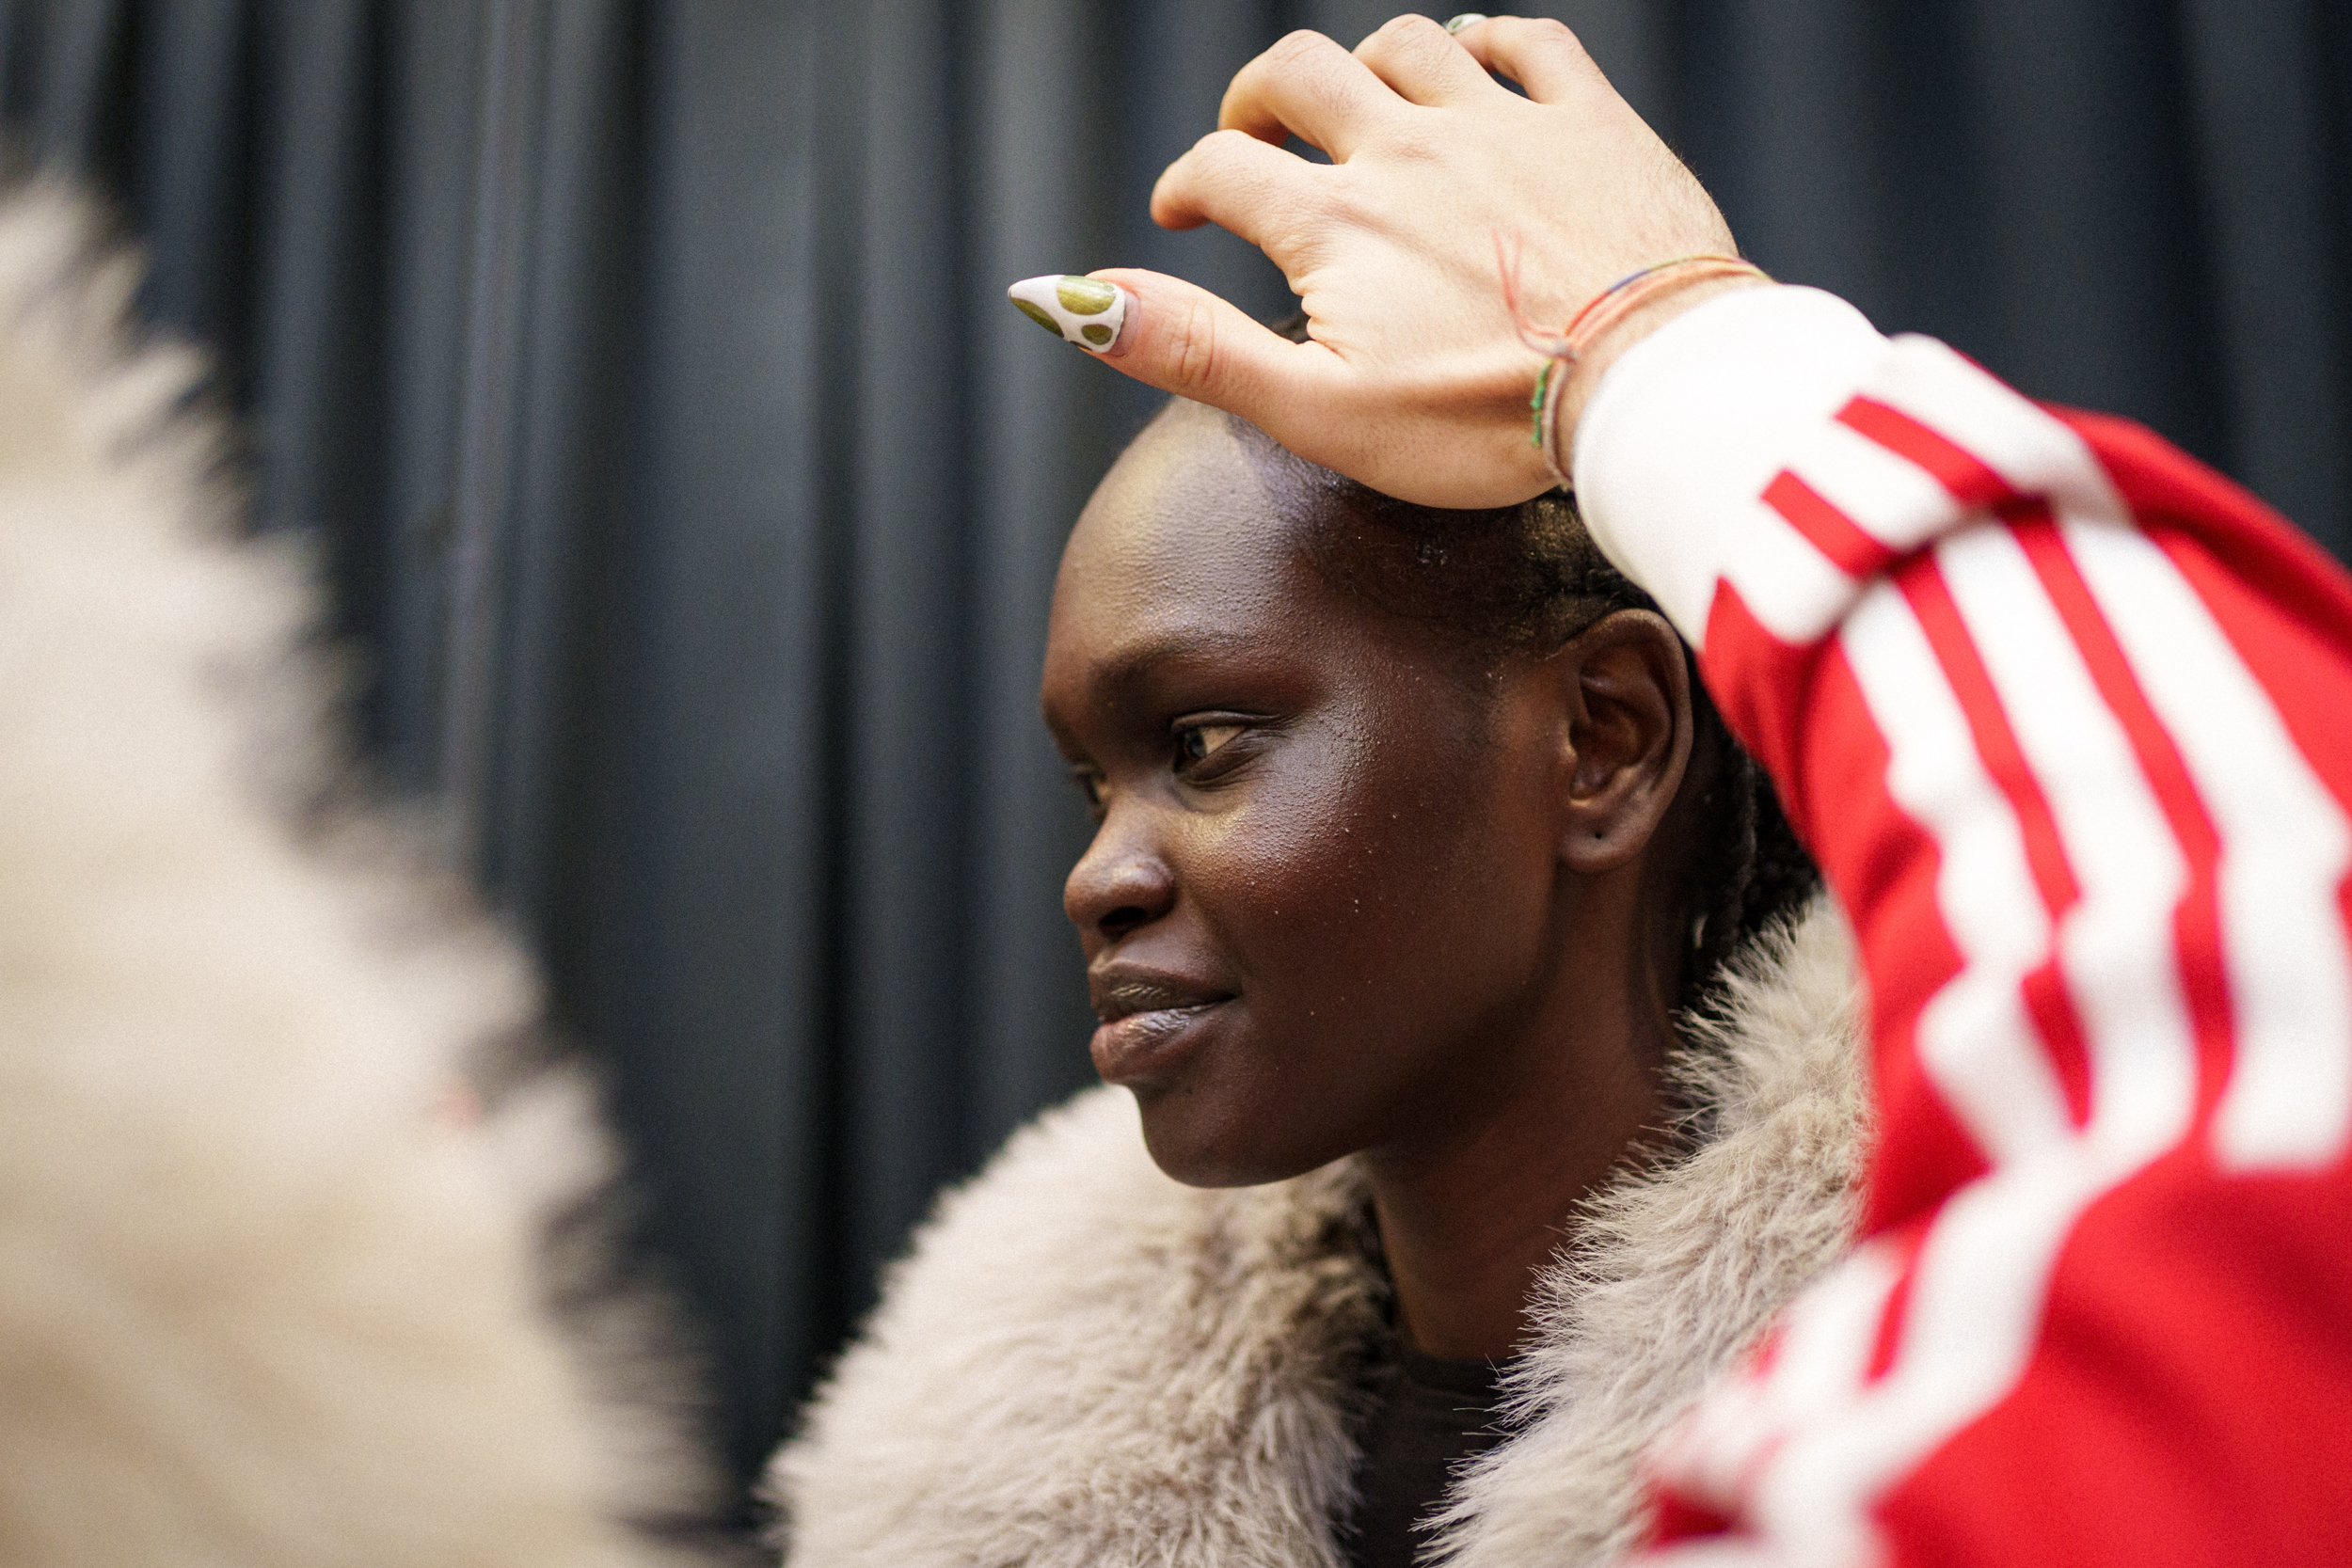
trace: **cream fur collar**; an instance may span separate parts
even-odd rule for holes
[[[1332,1528],[1358,1452],[1349,1428],[1352,1378],[1381,1328],[1384,1287],[1359,1235],[1364,1189],[1347,1163],[1269,1187],[1209,1192],[1177,1185],[1150,1163],[1127,1096],[1094,1089],[1021,1132],[977,1180],[946,1196],[887,1280],[882,1303],[772,1465],[769,1479],[795,1568],[1336,1564]],[[1453,1568],[1604,1561],[1638,1529],[1638,1453],[1851,1234],[1864,1103],[1852,1023],[1851,963],[1841,925],[1825,908],[1748,955],[1730,989],[1728,1016],[1679,1065],[1711,1131],[1693,1153],[1622,1179],[1599,1198],[1544,1284],[1536,1342],[1506,1372],[1519,1427],[1458,1482],[1438,1547]]]

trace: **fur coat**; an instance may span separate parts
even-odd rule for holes
[[[882,1302],[769,1471],[791,1568],[1232,1568],[1336,1564],[1334,1521],[1350,1502],[1356,1379],[1387,1322],[1385,1277],[1367,1247],[1367,1191],[1347,1161],[1277,1185],[1221,1191],[1187,1189],[1160,1174],[1146,1153],[1131,1099],[1091,1090],[1017,1134],[979,1177],[946,1197],[887,1281]],[[1509,1436],[1466,1469],[1450,1494],[1438,1549],[1454,1568],[1581,1564],[1613,1557],[1638,1532],[1638,1454],[1851,1234],[1864,1103],[1843,927],[1824,904],[1793,928],[1760,941],[1734,969],[1723,1019],[1693,1031],[1675,1067],[1694,1113],[1687,1152],[1625,1173],[1593,1201],[1540,1286],[1531,1345],[1504,1370]]]
[[[551,1296],[577,1299],[596,1260],[554,1244],[608,1164],[579,1084],[528,1072],[478,1110],[463,1086],[479,1047],[528,1029],[535,1006],[530,970],[449,879],[420,871],[394,827],[343,797],[320,718],[327,679],[310,645],[322,605],[293,546],[245,540],[213,422],[187,405],[199,368],[187,351],[134,341],[128,316],[136,270],[94,243],[89,218],[63,189],[42,183],[0,193],[0,1561],[18,1568],[170,1563],[231,1568],[616,1568],[659,1556],[631,1522],[690,1507],[698,1481],[678,1438],[671,1373],[638,1354],[640,1308],[620,1303],[557,1321]]]

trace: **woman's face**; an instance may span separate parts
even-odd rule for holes
[[[1066,882],[1065,908],[1081,933],[1099,1016],[1090,1050],[1101,1075],[1136,1092],[1153,1158],[1175,1178],[1204,1186],[1278,1180],[1360,1149],[1411,1151],[1470,1137],[1551,1041],[1531,1037],[1578,890],[1557,857],[1564,723],[1536,661],[1468,674],[1425,631],[1371,610],[1324,581],[1290,544],[1269,472],[1219,415],[1181,404],[1135,442],[1093,497],[1068,544],[1055,594],[1041,696],[1046,721],[1093,802],[1100,827]]]

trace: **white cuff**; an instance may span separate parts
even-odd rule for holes
[[[1777,285],[1729,291],[1677,318],[1628,351],[1606,373],[1581,418],[1575,440],[1573,474],[1583,517],[1596,542],[1613,563],[1651,593],[1685,638],[1698,646],[1718,583],[1757,516],[1763,490],[1877,368],[1889,343],[1850,303],[1817,289]]]

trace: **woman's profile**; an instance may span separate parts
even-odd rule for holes
[[[1674,632],[1591,546],[1565,497],[1486,513],[1438,513],[1392,501],[1292,456],[1246,423],[1180,402],[1149,425],[1104,480],[1069,540],[1052,612],[1042,708],[1100,823],[1065,889],[1102,1021],[1091,1053],[1108,1085],[1041,1118],[938,1210],[771,1475],[793,1563],[1393,1563],[1438,1539],[1463,1563],[1571,1560],[1629,1538],[1638,1451],[1848,1235],[1858,1116],[1843,940],[1768,789],[1705,705]]]

